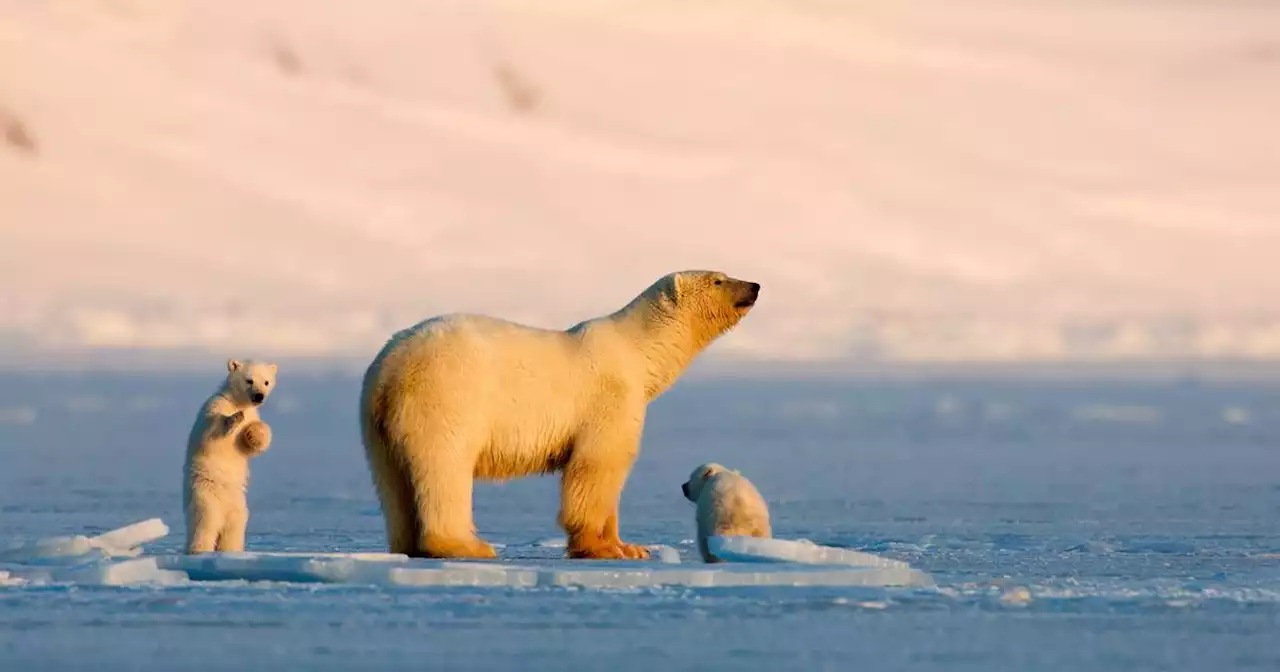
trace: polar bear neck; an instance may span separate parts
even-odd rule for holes
[[[254,405],[246,399],[241,399],[232,389],[229,381],[224,381],[214,395],[214,399],[219,399],[223,401],[219,406],[225,408],[229,408],[233,410],[241,410],[249,408]]]
[[[643,354],[647,367],[646,396],[649,401],[657,398],[673,384],[691,363],[719,334],[705,329],[697,329],[670,310],[642,295],[610,318],[631,341],[634,346]]]

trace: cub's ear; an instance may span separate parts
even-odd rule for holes
[[[278,365],[276,364],[270,364],[270,369],[273,375],[277,373],[278,369]]]
[[[240,369],[242,365],[240,361],[233,359],[229,359],[227,363],[228,372],[234,372]]]

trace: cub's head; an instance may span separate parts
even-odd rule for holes
[[[703,487],[708,479],[717,474],[729,471],[724,466],[714,463],[705,463],[695,468],[691,473],[688,481],[682,484],[681,489],[685,498],[692,502],[697,502]]]
[[[666,276],[658,282],[662,299],[680,319],[709,337],[714,338],[734,327],[755,305],[761,284],[733,278],[719,271],[681,271]]]
[[[226,386],[233,399],[240,403],[258,405],[263,402],[275,387],[278,366],[274,364],[249,360],[242,361],[233,359],[228,361],[228,374]]]

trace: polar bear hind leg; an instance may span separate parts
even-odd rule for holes
[[[223,522],[216,545],[216,550],[223,552],[244,552],[246,532],[249,515],[247,507],[241,507],[227,511],[223,518]]]
[[[198,494],[189,504],[187,515],[187,554],[211,552],[217,550],[219,536],[224,524],[224,515],[218,506],[211,506],[205,501],[206,495]]]
[[[479,442],[460,427],[450,428],[429,418],[418,418],[413,434],[402,438],[403,450],[397,451],[403,461],[403,471],[408,477],[408,492],[412,492],[411,513],[416,534],[411,555],[438,558],[465,558],[488,559],[495,558],[496,554],[492,547],[476,535],[472,509],[475,462],[475,457],[480,451]]]

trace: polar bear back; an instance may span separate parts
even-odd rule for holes
[[[453,432],[484,432],[477,442],[488,448],[476,468],[476,476],[499,478],[553,471],[559,466],[556,454],[547,454],[547,445],[564,445],[588,422],[599,417],[601,407],[622,407],[621,398],[644,395],[645,361],[609,321],[585,322],[568,331],[542,329],[484,315],[452,314],[430,319],[393,335],[366,375],[364,394],[397,405],[384,410],[382,418],[401,426],[419,426],[429,422]]]
[[[762,496],[750,481],[736,472],[724,471],[710,477],[703,486],[697,502],[697,521],[700,540],[710,536],[771,536],[771,532],[768,508]]]

